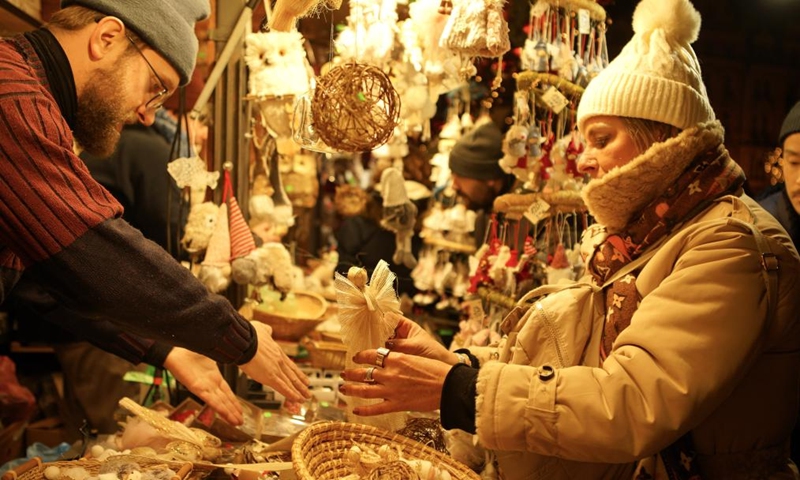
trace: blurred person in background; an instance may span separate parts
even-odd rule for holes
[[[759,203],[779,221],[790,235],[796,247],[800,244],[800,101],[788,113],[783,122],[779,137],[780,158],[782,174],[782,181],[766,191],[759,199]]]
[[[800,101],[790,111],[784,119],[779,136],[779,141],[782,181],[766,191],[758,200],[762,207],[774,216],[781,224],[785,228],[796,248],[800,245]],[[796,424],[791,438],[791,457],[795,464],[800,465],[800,424]]]

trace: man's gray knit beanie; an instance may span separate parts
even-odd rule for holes
[[[209,0],[62,0],[61,7],[80,5],[120,19],[146,43],[164,57],[179,72],[181,85],[186,85],[190,79],[195,66],[198,49],[198,42],[194,29],[195,23],[208,17],[210,10]]]
[[[782,149],[785,140],[789,135],[800,132],[800,102],[798,102],[790,111],[785,118],[780,131],[779,145]]]

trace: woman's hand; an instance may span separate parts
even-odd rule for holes
[[[385,356],[382,368],[376,364],[378,357],[377,350],[366,350],[357,353],[354,357],[355,363],[364,364],[364,368],[355,368],[342,371],[342,378],[347,382],[340,387],[340,392],[345,395],[363,398],[384,399],[383,402],[373,405],[357,407],[352,412],[357,415],[370,416],[401,411],[417,411],[422,412],[435,410],[440,407],[442,388],[451,365],[437,360],[391,351]],[[372,369],[372,382],[367,381],[367,369]]]
[[[215,361],[200,354],[178,347],[173,347],[164,362],[164,367],[171,372],[173,376],[189,390],[205,402],[226,421],[234,425],[239,425],[243,423],[242,407],[230,387],[224,379]]]
[[[447,350],[447,348],[431,336],[417,323],[402,316],[392,313],[386,315],[393,315],[399,318],[395,332],[395,338],[386,342],[386,346],[394,352],[398,352],[423,357],[440,361],[450,365],[455,365],[459,360],[456,354]]]

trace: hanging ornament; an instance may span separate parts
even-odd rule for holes
[[[218,218],[213,232],[210,238],[204,259],[202,263],[198,274],[198,278],[206,287],[211,293],[219,293],[226,289],[230,284],[231,276],[231,266],[230,262],[231,252],[231,244],[229,232],[228,215],[227,205],[223,203],[218,210]]]
[[[288,32],[294,28],[297,19],[310,15],[323,9],[338,10],[341,6],[343,0],[277,0],[273,8],[269,23],[270,30],[275,30],[284,32]]]
[[[319,192],[319,185],[317,167],[317,159],[315,155],[304,153],[297,153],[287,162],[290,163],[289,170],[282,175],[282,178],[287,196],[293,206],[301,208],[312,208],[316,205]]]
[[[547,284],[555,284],[560,282],[573,280],[573,271],[567,257],[564,245],[559,243],[556,248],[549,265],[546,269],[547,275]]]
[[[202,203],[205,197],[207,188],[215,189],[219,178],[219,172],[211,172],[207,170],[206,161],[199,157],[195,156],[178,158],[168,164],[167,169],[179,188],[184,188],[189,187],[191,191],[190,204],[193,206]]]
[[[584,146],[579,138],[576,130],[573,130],[570,140],[565,153],[566,161],[566,172],[577,178],[581,178],[584,176],[578,171],[577,162],[584,150]]]
[[[340,152],[327,145],[322,140],[317,132],[313,122],[312,107],[312,99],[314,95],[313,89],[310,94],[303,95],[294,103],[294,111],[292,119],[292,138],[294,142],[302,147],[306,150],[317,152],[334,154]]]
[[[345,152],[355,152],[368,151],[387,142],[399,120],[400,108],[400,98],[387,75],[375,66],[350,63],[332,69],[319,79],[311,106],[314,127],[316,132],[327,145]]]
[[[504,0],[487,0],[483,1],[463,1],[455,3],[440,40],[440,45],[444,46],[455,52],[468,57],[497,57],[501,56],[510,50],[509,28],[503,13]]]
[[[212,202],[201,202],[191,206],[184,229],[184,234],[181,240],[182,246],[190,255],[194,257],[205,251],[209,244],[211,236],[213,235],[219,216],[219,207]]]
[[[502,146],[502,150],[504,155],[498,162],[501,168],[507,173],[513,174],[517,179],[524,182],[528,180],[528,146],[527,141],[529,132],[526,126],[517,124],[510,127],[505,136]]]
[[[310,78],[303,35],[296,31],[287,32],[272,31],[247,34],[245,38],[245,45],[244,59],[248,69],[248,94],[255,97],[291,95],[302,95],[310,89]]]
[[[272,199],[274,207],[273,216],[274,225],[278,230],[280,236],[286,233],[289,227],[294,226],[294,221],[293,208],[284,188],[282,179],[280,174],[279,165],[280,160],[278,154],[269,159],[269,181],[273,192]]]
[[[411,269],[415,267],[417,262],[412,252],[412,244],[411,239],[413,235],[417,217],[417,208],[407,195],[404,178],[401,172],[395,168],[387,168],[382,174],[380,183],[383,200],[383,216],[381,220],[381,226],[386,229],[395,233],[396,249],[392,259],[395,264],[402,264]]]

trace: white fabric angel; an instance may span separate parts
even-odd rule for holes
[[[352,362],[352,358],[355,353],[363,350],[383,347],[388,339],[392,336],[397,325],[396,317],[386,316],[389,311],[400,315],[399,302],[394,286],[396,275],[390,271],[387,263],[381,259],[375,268],[368,284],[366,269],[351,266],[346,277],[337,272],[335,276],[335,285],[342,339],[347,348],[346,368],[363,367]],[[371,417],[356,417],[349,413],[348,421],[368,424],[395,432],[404,425],[405,415],[401,413],[388,414]],[[383,401],[372,399],[349,398],[350,407],[374,404]]]

